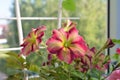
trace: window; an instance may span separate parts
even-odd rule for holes
[[[1,35],[4,34],[3,39],[4,40],[3,43],[1,38],[0,41],[0,47],[0,51],[9,50],[18,50],[20,49],[19,45],[22,43],[23,39],[28,33],[31,29],[32,27],[36,27],[39,25],[46,25],[47,27],[48,32],[46,34],[46,38],[50,37],[47,35],[51,34],[51,30],[58,27],[58,19],[61,19],[63,23],[66,19],[74,20],[78,24],[77,28],[79,29],[81,35],[85,37],[85,38],[89,43],[90,44],[94,45],[98,45],[98,48],[102,45],[98,43],[100,42],[104,42],[106,39],[107,28],[106,30],[107,22],[107,0],[89,0],[91,1],[83,0],[75,1],[76,6],[76,10],[72,11],[68,11],[64,9],[60,10],[59,8],[59,4],[60,6],[62,0],[56,0],[56,2],[53,0],[6,0],[2,2],[4,3],[0,3],[1,7],[0,8],[2,13],[0,15],[0,25],[2,26],[6,26],[4,30],[3,29],[4,28],[0,28],[0,30],[2,30]],[[3,7],[4,4],[4,9]],[[97,7],[96,5],[97,3]],[[92,5],[89,5],[90,4]]]
[[[109,0],[74,0],[76,7],[76,9],[72,11],[65,10],[63,7],[61,10],[62,5],[62,1],[65,1],[63,0],[0,0],[3,3],[0,3],[0,11],[1,9],[0,16],[0,52],[3,51],[18,51],[20,50],[20,46],[19,45],[23,42],[23,38],[31,31],[31,28],[34,28],[40,25],[45,25],[47,28],[47,30],[44,37],[43,38],[43,42],[45,42],[47,38],[48,39],[51,34],[51,32],[53,29],[61,27],[62,24],[61,23],[68,19],[69,19],[76,22],[77,24],[77,28],[82,36],[83,36],[88,43],[90,47],[97,46],[97,48],[99,48],[103,45],[106,40],[107,36],[107,32],[109,32],[107,28],[107,20],[108,16],[107,11],[107,4]],[[2,67],[4,63],[2,62],[0,65],[2,65]],[[2,69],[0,66],[0,71],[5,69]],[[32,58],[34,58],[33,55]]]

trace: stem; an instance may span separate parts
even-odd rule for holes
[[[28,74],[26,73],[27,69],[28,68],[24,68],[24,80],[28,80]]]
[[[27,67],[26,69],[26,56],[22,55],[22,56],[25,60],[25,62],[23,63],[24,65],[23,70],[24,74],[23,72],[24,76],[24,79],[22,80],[28,80]]]
[[[69,70],[68,76],[68,80],[70,80],[70,72]]]
[[[84,78],[85,76],[84,80],[87,80],[86,73],[85,71]]]

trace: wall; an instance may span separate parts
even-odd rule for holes
[[[117,39],[120,39],[120,0],[117,0],[117,9],[116,7],[117,11],[117,32],[116,30],[117,37],[116,35]]]

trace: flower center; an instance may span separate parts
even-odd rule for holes
[[[64,44],[65,49],[66,48],[70,47],[70,41],[65,41]]]
[[[36,35],[33,34],[30,40],[31,43],[36,43]]]

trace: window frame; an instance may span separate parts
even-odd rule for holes
[[[20,10],[19,0],[13,0],[15,1],[16,11],[15,9],[16,17],[0,17],[0,20],[16,20],[17,22],[18,36],[19,40],[19,44],[22,44],[23,42],[23,33],[22,24],[22,20],[58,20],[58,28],[60,28],[61,24],[61,20],[69,19],[74,20],[78,20],[81,18],[77,17],[71,17],[65,18],[67,17],[62,17],[62,9],[61,11],[62,7],[62,0],[59,0],[58,9],[58,17],[21,17]],[[12,51],[10,50],[14,51],[19,50],[22,48],[20,47],[14,47],[12,48],[0,48],[0,51]]]
[[[80,20],[80,18],[78,17],[69,17],[65,18],[67,17],[62,17],[62,9],[61,11],[62,7],[62,0],[59,0],[58,9],[58,17],[21,17],[20,10],[19,0],[13,0],[15,1],[16,11],[15,9],[16,15],[16,17],[0,17],[0,20],[16,20],[17,22],[18,34],[19,40],[19,44],[22,44],[23,42],[23,33],[22,24],[22,20],[58,20],[58,27],[59,29],[61,25],[61,21],[67,19],[76,20]],[[107,16],[108,16],[107,19],[107,38],[111,37],[110,36],[110,0],[107,0],[107,11],[108,9],[107,13],[108,11]],[[0,48],[0,51],[14,51],[19,50],[22,48],[20,47],[14,47],[12,48]],[[108,55],[110,55],[110,51],[108,48],[107,53],[108,51]]]

